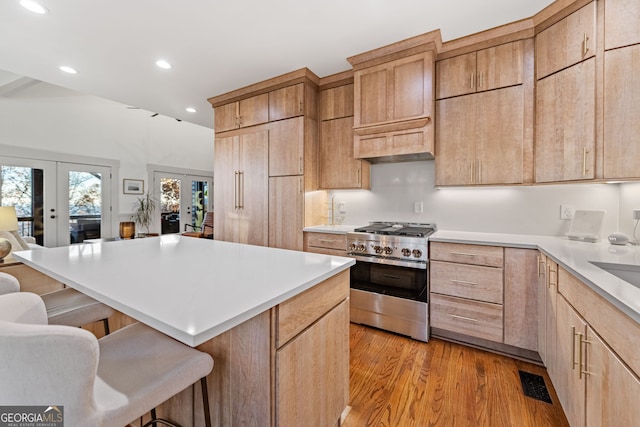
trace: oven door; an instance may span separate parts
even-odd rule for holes
[[[356,263],[351,269],[351,288],[406,299],[424,302],[427,302],[428,287],[427,282],[427,269],[414,268],[360,261],[356,261]]]

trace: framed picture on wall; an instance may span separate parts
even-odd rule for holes
[[[135,179],[123,179],[123,194],[144,194],[144,181]]]

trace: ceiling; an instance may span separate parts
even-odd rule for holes
[[[440,28],[443,42],[531,16],[550,4],[551,0],[269,0],[40,0],[41,4],[49,9],[49,14],[39,15],[23,9],[17,0],[1,0],[0,5],[0,70],[53,84],[207,127],[213,128],[213,113],[207,98],[304,67],[322,77],[349,69],[347,57]],[[17,82],[0,74],[0,92],[3,84],[26,85],[30,80]],[[154,62],[162,58],[174,65],[170,70],[159,69]],[[71,66],[79,72],[75,76],[58,70],[63,65]],[[198,112],[187,113],[185,107],[194,107]]]

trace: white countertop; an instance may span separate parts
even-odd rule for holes
[[[624,246],[610,245],[606,240],[596,243],[574,241],[559,237],[486,233],[464,232],[440,230],[429,237],[429,241],[435,241],[504,246],[509,247],[539,249],[581,280],[599,294],[632,318],[640,323],[640,288],[633,285],[613,275],[590,263],[591,261],[640,266],[640,246]]]
[[[190,346],[196,346],[350,267],[356,262],[350,258],[276,249],[174,235],[165,235],[160,237],[68,246],[43,250],[13,252],[14,257],[26,264]]]
[[[359,226],[345,225],[317,225],[315,226],[304,227],[303,231],[308,232],[317,232],[339,234],[345,234],[348,232],[352,232]]]

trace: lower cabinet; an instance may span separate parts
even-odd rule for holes
[[[346,238],[346,234],[325,233],[311,232],[304,232],[304,251],[329,255],[342,256],[347,256]]]
[[[553,351],[547,348],[545,363],[563,409],[571,427],[636,426],[640,417],[640,407],[637,403],[637,398],[640,394],[640,380],[636,374],[618,354],[630,355],[626,362],[636,363],[637,344],[628,338],[637,336],[640,327],[615,308],[592,291],[585,284],[563,269],[559,267],[555,308],[555,320],[547,316],[547,330],[555,329],[556,345]]]

